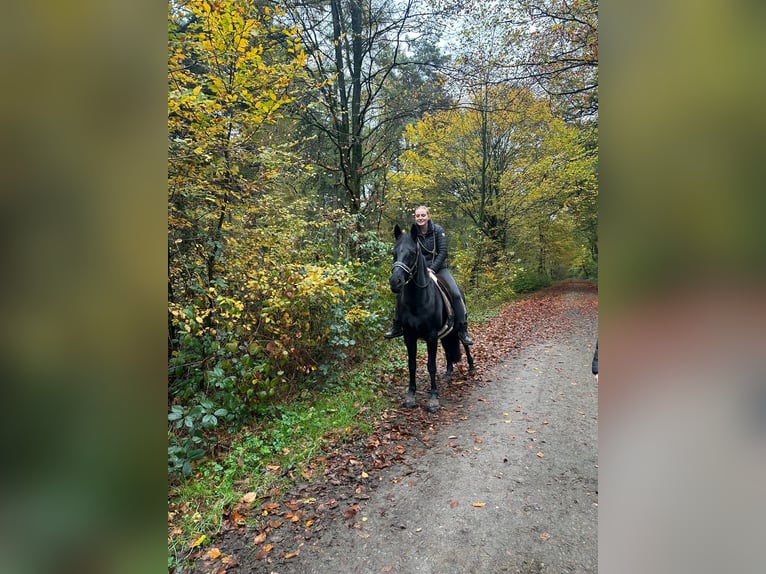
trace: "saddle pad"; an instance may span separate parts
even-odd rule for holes
[[[454,311],[451,294],[451,291],[448,284],[444,280],[429,269],[429,274],[438,287],[447,310],[447,319],[438,335],[440,339],[451,331],[454,324]]]

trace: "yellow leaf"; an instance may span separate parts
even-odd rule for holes
[[[203,534],[196,540],[190,544],[190,548],[194,548],[197,547],[203,543],[207,538],[207,536]]]
[[[486,503],[482,502],[472,502],[472,506],[475,507],[484,507]]]
[[[527,429],[527,431],[526,432],[530,434],[536,433],[536,430],[532,429]]]
[[[537,452],[536,455],[540,458],[544,457],[544,453],[542,452]]]
[[[369,477],[368,472],[367,474],[364,470],[361,474],[361,477],[366,479],[367,478]]]

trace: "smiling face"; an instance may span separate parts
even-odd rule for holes
[[[429,216],[428,209],[423,206],[419,206],[415,211],[415,221],[421,231],[425,231],[427,228],[427,224],[430,217]]]

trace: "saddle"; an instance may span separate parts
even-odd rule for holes
[[[437,335],[439,339],[440,339],[449,334],[452,330],[454,326],[454,321],[455,315],[451,292],[448,284],[444,280],[429,269],[428,271],[431,278],[436,284],[441,295],[447,311],[447,318],[445,322],[442,326]]]

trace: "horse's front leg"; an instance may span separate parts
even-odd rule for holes
[[[431,384],[429,402],[428,400],[427,410],[432,413],[438,411],[440,407],[438,397],[438,390],[436,382],[436,358],[438,350],[438,338],[434,335],[428,339],[427,344],[428,359],[427,360],[427,368],[429,375]]]
[[[417,338],[405,332],[405,342],[408,353],[409,384],[408,389],[403,405],[408,408],[413,408],[417,405],[415,397],[416,389],[416,374],[417,352]]]

